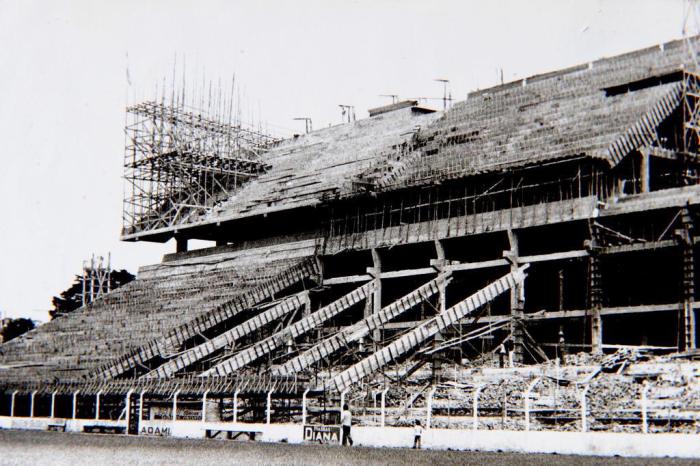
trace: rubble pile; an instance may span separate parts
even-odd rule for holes
[[[622,349],[610,355],[572,354],[567,356],[566,366],[550,361],[538,365],[509,368],[494,368],[492,360],[483,366],[443,365],[439,379],[433,382],[429,365],[403,378],[411,364],[400,365],[390,376],[382,374],[350,392],[346,398],[352,405],[358,425],[378,425],[380,421],[380,393],[387,388],[385,403],[385,424],[396,426],[411,426],[417,419],[426,420],[429,394],[433,389],[431,423],[432,427],[472,429],[473,425],[473,409],[474,393],[478,388],[478,429],[495,429],[521,430],[525,428],[525,393],[535,380],[530,395],[530,430],[577,431],[581,429],[581,402],[585,387],[588,429],[615,432],[639,432],[643,430],[642,399],[645,394],[648,432],[696,432],[696,419],[700,418],[700,361],[674,356],[657,356],[634,349]]]

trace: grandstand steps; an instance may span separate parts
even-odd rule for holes
[[[182,347],[186,342],[248,309],[280,293],[286,289],[311,277],[318,275],[318,266],[314,258],[304,260],[264,280],[260,284],[228,301],[220,304],[214,309],[190,321],[173,328],[162,337],[150,341],[132,353],[118,358],[108,365],[96,371],[95,376],[108,379],[117,377],[130,371],[138,366],[147,366],[149,361],[162,355],[168,349],[176,349]]]

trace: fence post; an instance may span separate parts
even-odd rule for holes
[[[530,398],[531,392],[535,386],[542,378],[538,377],[529,384],[525,394],[525,430],[528,431],[530,430]]]
[[[386,395],[388,391],[388,387],[381,392],[381,427],[385,427],[385,405]]]
[[[139,416],[138,418],[140,423],[143,419],[143,406],[144,402],[143,402],[145,391],[146,390],[142,390],[140,393],[139,400]]]
[[[233,404],[233,422],[235,423],[237,422],[238,408],[238,399],[239,391],[241,391],[237,389],[234,393]]]
[[[208,388],[204,393],[203,395],[202,406],[202,416],[201,421],[204,422],[206,421],[207,407],[207,396],[209,392]]]
[[[172,416],[172,421],[176,421],[177,419],[177,398],[180,392],[179,388],[173,395],[173,399]]]
[[[350,389],[345,389],[341,392],[340,397],[340,411],[342,412],[345,401],[345,398],[346,394],[349,390]]]
[[[307,411],[307,395],[311,388],[307,388],[303,393],[302,398],[302,425],[306,425]]]
[[[273,390],[270,390],[267,394],[266,415],[266,424],[270,425],[271,415],[271,397]]]
[[[73,394],[72,413],[72,419],[76,419],[77,407],[77,396],[80,392],[80,390],[78,390]]]
[[[18,392],[17,390],[16,390],[12,392],[11,397],[10,416],[13,417],[14,417],[15,409],[15,397]]]
[[[372,391],[373,405],[373,409],[372,413],[373,413],[372,419],[373,423],[377,423],[377,395],[380,391]]]
[[[583,390],[581,394],[580,406],[581,410],[581,431],[586,432],[588,427],[587,422],[587,399],[586,395],[591,385],[587,385]]]
[[[648,392],[650,388],[649,382],[645,380],[643,384],[641,399],[642,423],[642,432],[647,435],[648,432]]]
[[[135,389],[131,388],[126,392],[125,402],[126,422],[127,428],[126,432],[129,433],[129,429],[131,414],[131,395]]]
[[[472,428],[475,432],[478,428],[478,398],[481,391],[484,387],[484,385],[480,385],[475,388],[473,395],[473,417]]]
[[[57,391],[53,391],[51,397],[51,410],[50,417],[53,418],[55,417],[55,398]]]
[[[35,394],[37,393],[36,389],[35,391],[31,392],[30,397],[30,417],[34,417],[34,402]]]
[[[95,415],[95,420],[98,420],[99,418],[100,406],[100,398],[102,391],[103,390],[99,390],[96,395]]]
[[[432,403],[433,397],[437,387],[433,386],[430,391],[428,395],[426,411],[426,429],[430,429],[431,427],[432,407]]]

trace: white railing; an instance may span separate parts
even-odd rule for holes
[[[426,429],[449,427],[474,430],[493,429],[513,430],[620,431],[650,434],[667,431],[696,433],[695,426],[700,418],[700,384],[674,385],[668,382],[612,382],[568,383],[540,376],[528,379],[521,379],[517,385],[513,381],[487,382],[465,385],[434,385],[419,397],[405,393],[415,403],[411,410],[404,409],[406,401],[395,398],[387,400],[388,388],[378,390],[361,387],[343,390],[336,399],[340,404],[327,407],[326,412],[340,410],[347,401],[350,405],[356,425],[407,426],[424,416]],[[57,412],[57,392],[41,394],[37,390],[22,394],[22,403],[18,403],[19,392],[15,391],[5,398],[10,404],[2,409],[12,417],[35,418],[54,418]],[[307,397],[311,389],[306,389],[301,398],[301,414],[286,416],[284,423],[290,422],[304,424],[318,421],[311,413],[324,412],[320,400]],[[127,424],[133,411],[143,421],[148,402],[145,390],[139,391],[136,409],[131,409],[133,388],[127,394],[124,401]],[[275,408],[273,401],[274,389],[266,392],[265,424],[275,424]],[[79,390],[69,394],[71,401],[71,419],[79,419]],[[232,403],[232,423],[239,422],[239,391],[234,391]],[[197,419],[206,422],[209,390],[202,395],[201,413],[195,412]],[[101,392],[94,395],[94,415],[89,419],[100,420]],[[177,414],[179,390],[172,395],[172,412],[169,420],[179,421]],[[51,401],[50,408],[42,400],[49,396]],[[363,406],[363,400],[370,405]]]

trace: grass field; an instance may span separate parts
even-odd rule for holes
[[[673,459],[612,458],[548,455],[527,455],[507,453],[466,452],[448,451],[419,451],[408,449],[344,448],[336,446],[275,444],[238,442],[217,440],[187,440],[167,438],[152,438],[91,434],[76,434],[52,432],[0,430],[0,463],[5,464],[29,465],[40,464],[64,465],[95,464],[137,464],[162,465],[185,464],[200,465],[213,464],[270,465],[347,465],[398,464],[406,466],[427,465],[487,465],[491,466],[508,465],[595,465],[603,463],[614,465],[679,465],[700,464],[696,461]]]

